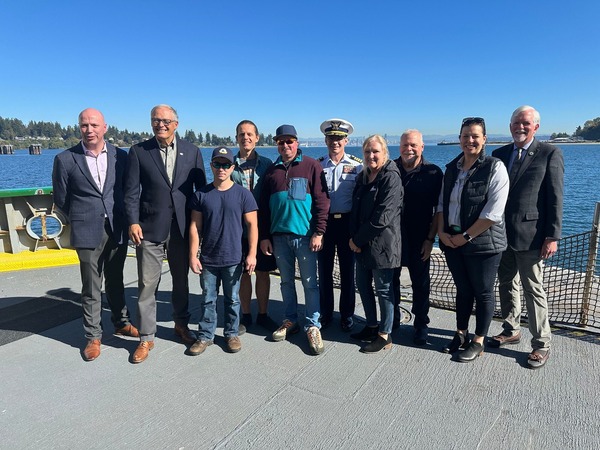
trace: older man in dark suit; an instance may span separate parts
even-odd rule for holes
[[[521,306],[519,283],[520,278],[523,288],[533,349],[528,358],[528,366],[533,369],[543,367],[549,358],[551,335],[548,317],[547,297],[543,287],[543,261],[557,252],[557,243],[561,236],[563,201],[564,162],[561,150],[549,144],[540,142],[534,137],[540,123],[540,114],[530,106],[521,106],[514,111],[511,118],[510,129],[514,142],[491,153],[506,164],[510,179],[510,189],[505,214],[508,248],[503,254],[498,273],[500,288],[500,297],[504,331],[491,339],[490,344],[497,347],[519,343],[521,338],[520,326]]]
[[[131,147],[129,153],[125,191],[125,204],[129,227],[129,237],[137,246],[140,328],[141,341],[132,358],[132,363],[139,363],[145,360],[153,347],[156,330],[156,302],[155,295],[160,281],[163,255],[166,250],[172,280],[172,300],[175,332],[188,346],[195,342],[196,336],[188,327],[189,318],[188,303],[189,290],[188,283],[188,231],[190,220],[190,212],[185,205],[193,192],[206,184],[203,160],[198,147],[174,136],[179,122],[176,111],[169,105],[158,105],[151,110],[151,122],[155,137]]]
[[[101,299],[102,277],[105,277],[106,296],[112,312],[112,320],[117,334],[138,337],[138,330],[130,323],[124,295],[123,270],[127,247],[123,197],[123,184],[127,153],[105,142],[104,137],[107,127],[102,112],[88,107],[79,114],[79,125],[82,139],[79,144],[60,153],[55,157],[52,177],[54,205],[69,219],[71,230],[71,245],[76,249],[80,262],[80,270],[82,281],[82,299],[84,331],[88,342],[83,352],[83,358],[88,362],[100,356],[102,332],[101,316],[102,312]]]

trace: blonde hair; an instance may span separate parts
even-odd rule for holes
[[[370,136],[366,138],[362,145],[363,157],[364,159],[364,153],[366,149],[372,142],[376,142],[380,144],[384,153],[384,157],[382,163],[382,167],[389,159],[389,151],[386,140],[380,135],[376,134]],[[368,184],[368,179],[370,172],[371,172],[369,168],[365,168],[362,172],[363,172],[363,181]]]

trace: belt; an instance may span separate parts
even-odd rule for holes
[[[332,213],[334,214],[329,214],[329,218],[338,219],[340,219],[350,214],[351,213]]]

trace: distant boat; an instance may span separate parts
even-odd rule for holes
[[[444,140],[441,141],[436,144],[439,145],[459,145],[459,142],[448,142]]]

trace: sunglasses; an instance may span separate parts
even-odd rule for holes
[[[345,139],[346,137],[347,136],[337,135],[326,135],[325,139],[331,141],[340,141]]]
[[[463,127],[473,125],[481,125],[484,133],[486,132],[485,121],[483,118],[479,117],[467,117],[462,120],[461,128],[461,132]]]
[[[152,125],[156,126],[160,124],[161,122],[166,126],[168,127],[171,123],[176,122],[176,120],[151,118],[151,121]]]
[[[225,163],[213,162],[210,164],[216,169],[223,169],[227,170],[231,168],[233,164],[229,163]]]
[[[278,146],[283,146],[284,144],[291,145],[295,142],[296,142],[296,139],[281,139],[276,141]]]

